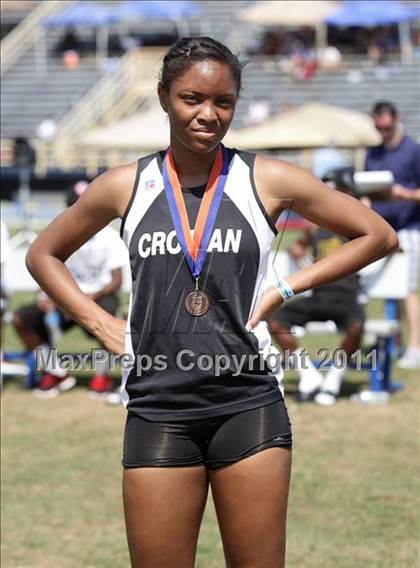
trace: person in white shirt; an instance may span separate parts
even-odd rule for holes
[[[105,227],[68,258],[65,264],[83,292],[88,295],[105,310],[114,315],[118,307],[118,295],[122,282],[122,268],[128,262],[127,251],[117,232],[110,227]],[[41,292],[38,296],[36,302],[22,307],[14,312],[12,321],[16,331],[27,349],[33,350],[41,347],[47,353],[63,332],[77,324],[63,312],[59,311],[46,294]],[[75,386],[76,380],[57,364],[52,364],[47,367],[34,393],[41,398],[51,398]],[[95,362],[95,375],[89,381],[89,391],[92,397],[99,397],[112,391],[113,383],[107,372],[107,363]],[[67,206],[73,205],[89,184],[80,180],[67,194]]]

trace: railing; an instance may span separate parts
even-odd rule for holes
[[[96,83],[62,121],[58,124],[58,136],[66,137],[72,139],[80,137],[80,133],[93,126],[106,124],[122,117],[135,110],[136,105],[152,92],[157,80],[157,64],[163,53],[162,48],[141,48],[129,52],[118,61],[118,67],[116,71],[106,75]]]
[[[1,57],[2,61],[0,75],[1,76],[13,66],[24,54],[30,47],[38,49],[40,45],[40,35],[43,31],[40,24],[43,19],[56,13],[62,10],[64,6],[72,4],[75,0],[48,0],[41,3],[24,18],[1,42]]]
[[[93,127],[107,124],[120,119],[136,111],[155,90],[157,81],[157,72],[160,60],[164,52],[163,48],[140,48],[129,52],[119,60],[117,69],[99,80],[86,94],[64,119],[58,124],[58,133],[53,148],[39,148],[45,164],[49,161],[48,154],[52,149],[54,154],[53,159],[54,163],[66,169],[85,163],[87,159],[86,150],[78,150],[78,142],[83,134]],[[96,166],[87,164],[91,170]]]
[[[47,173],[47,169],[53,164],[67,172],[74,169],[85,170],[88,177],[92,179],[103,168],[108,169],[126,163],[136,161],[140,155],[136,149],[114,148],[83,147],[70,144],[61,145],[62,154],[59,161],[52,161],[55,150],[55,143],[34,140],[37,158],[35,172],[38,177],[44,177]],[[280,149],[276,152],[276,156],[308,170],[312,169],[314,149],[297,149],[293,151]],[[365,148],[348,149],[347,155],[349,163],[359,170],[363,169]],[[149,148],[151,153],[159,148]]]

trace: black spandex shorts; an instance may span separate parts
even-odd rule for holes
[[[122,465],[126,468],[147,467],[174,467],[204,465],[210,469],[215,469],[235,462],[270,447],[292,448],[291,428],[284,399],[262,407],[220,417],[176,422],[151,422],[129,411],[126,422]]]

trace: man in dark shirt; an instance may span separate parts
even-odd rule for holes
[[[409,341],[403,357],[398,361],[398,365],[403,368],[420,368],[420,302],[418,293],[420,258],[420,145],[402,133],[396,108],[391,102],[380,102],[375,104],[372,114],[375,127],[378,131],[382,139],[382,143],[378,146],[368,149],[365,167],[366,171],[390,170],[393,174],[395,182],[388,194],[372,195],[372,208],[389,222],[398,234],[401,247],[408,256],[409,260],[409,293],[405,301],[405,311],[409,336]]]

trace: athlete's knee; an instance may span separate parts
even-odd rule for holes
[[[362,335],[364,326],[364,322],[360,320],[354,320],[347,326],[346,331],[347,335],[351,337],[358,337]]]
[[[272,332],[275,333],[290,333],[290,329],[284,324],[278,320],[273,318],[268,320],[269,326]]]
[[[262,554],[251,554],[247,557],[246,555],[241,555],[237,556],[233,555],[225,554],[226,566],[228,568],[267,568],[268,566],[271,568],[285,568],[285,539],[281,539],[276,544],[274,551],[270,550],[269,551],[265,550]]]
[[[25,331],[26,327],[22,318],[19,313],[15,312],[13,312],[11,322],[14,328],[18,333],[22,331]]]

